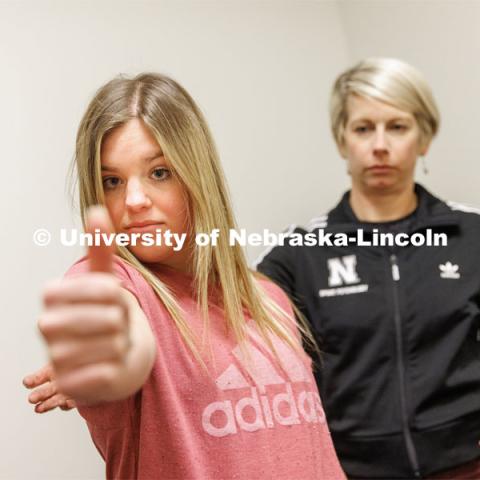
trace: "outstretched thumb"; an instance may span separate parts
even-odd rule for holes
[[[107,210],[103,206],[97,205],[89,208],[86,214],[86,223],[85,227],[86,233],[91,233],[93,240],[92,244],[88,249],[89,269],[93,272],[102,272],[111,273],[113,268],[113,255],[115,250],[114,237],[114,229]]]

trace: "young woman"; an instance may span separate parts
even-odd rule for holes
[[[417,160],[426,154],[439,125],[439,114],[429,86],[418,71],[401,61],[390,59],[367,59],[340,75],[335,83],[331,99],[331,122],[333,134],[351,177],[351,189],[328,215],[313,220],[307,229],[294,229],[301,235],[323,232],[332,236],[341,234],[353,240],[343,246],[309,247],[278,247],[266,253],[257,268],[284,288],[307,318],[322,350],[323,367],[316,376],[339,459],[350,478],[472,478],[480,478],[480,343],[480,217],[477,211],[441,201],[413,181]],[[374,244],[380,233],[397,240],[382,246]],[[437,234],[441,246],[427,246],[428,238]]]
[[[30,387],[40,386],[29,397],[41,412],[59,405],[69,409],[75,401],[89,428],[95,444],[105,460],[108,478],[318,478],[335,480],[344,478],[331,442],[310,363],[303,352],[289,302],[279,288],[248,270],[241,248],[228,244],[228,233],[235,225],[224,179],[210,132],[197,106],[186,91],[173,80],[158,74],[142,74],[132,79],[116,78],[97,91],[83,118],[77,136],[76,155],[81,211],[87,233],[95,234],[154,234],[167,231],[185,240],[181,250],[163,242],[154,246],[138,244],[114,249],[103,244],[91,247],[87,257],[74,264],[62,281],[49,284],[44,293],[45,308],[38,325],[48,345],[52,365],[24,381]],[[220,230],[217,245],[197,246],[196,235],[216,230]]]

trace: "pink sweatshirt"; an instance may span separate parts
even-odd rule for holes
[[[308,357],[297,353],[278,339],[273,339],[279,362],[256,332],[250,319],[249,359],[245,359],[231,334],[227,334],[223,315],[219,307],[211,307],[209,338],[214,360],[206,360],[209,374],[196,361],[184,343],[171,318],[152,289],[137,270],[116,257],[114,271],[126,289],[134,294],[147,317],[157,342],[157,356],[150,376],[139,392],[127,399],[91,407],[80,407],[79,411],[86,420],[93,440],[106,463],[107,478],[124,479],[305,479],[340,480],[345,478],[336,456]],[[173,289],[189,324],[196,335],[202,335],[203,321],[198,314],[189,277],[178,273],[164,273],[158,276]],[[261,282],[267,292],[282,308],[292,312],[285,294],[271,282]],[[86,271],[87,262],[83,259],[67,272],[67,277]]]

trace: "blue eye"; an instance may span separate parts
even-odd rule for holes
[[[116,177],[106,177],[102,179],[103,185],[105,190],[111,190],[117,187],[120,183],[120,179]]]
[[[162,181],[168,179],[171,175],[170,171],[167,168],[163,167],[158,167],[152,170],[152,177],[153,179]]]

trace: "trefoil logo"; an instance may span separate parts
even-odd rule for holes
[[[449,261],[448,260],[445,264],[441,264],[439,265],[440,273],[440,277],[446,279],[459,279],[460,277],[460,273],[458,272],[459,268],[459,266],[455,264],[453,264]]]

